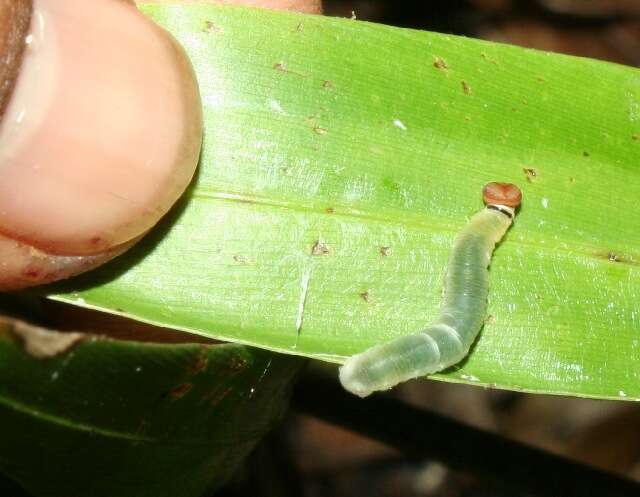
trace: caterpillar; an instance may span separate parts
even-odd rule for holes
[[[440,316],[420,332],[395,339],[389,342],[374,346],[348,358],[339,371],[340,382],[345,389],[361,397],[365,397],[375,391],[386,390],[404,381],[437,372],[461,361],[468,353],[484,322],[489,284],[488,279],[488,268],[493,250],[511,225],[522,196],[518,187],[512,184],[492,182],[485,185],[482,192],[485,208],[475,214],[454,240],[444,280],[444,294]]]

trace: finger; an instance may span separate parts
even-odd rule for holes
[[[0,75],[0,184],[0,289],[10,289],[50,281],[86,270],[116,255],[151,228],[166,213],[188,185],[197,164],[201,138],[201,108],[196,80],[186,55],[167,33],[139,13],[132,3],[103,0],[9,0],[0,0],[0,22],[0,61],[9,54],[15,68]],[[31,19],[28,33],[17,21],[27,16]]]
[[[209,0],[209,3],[241,5],[279,10],[297,11],[303,13],[318,14],[322,13],[322,4],[321,0]],[[158,3],[175,3],[177,0],[154,0]],[[138,0],[141,2],[145,0]]]

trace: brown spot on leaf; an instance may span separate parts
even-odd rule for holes
[[[634,265],[635,266],[640,264],[637,260],[634,260],[633,256],[630,256],[616,252],[612,251],[607,251],[605,252],[599,252],[595,254],[597,258],[603,259],[607,261],[615,263],[620,264]]]
[[[284,73],[295,75],[305,78],[309,77],[307,75],[287,68],[284,62],[278,62],[273,65],[273,69],[280,71]]]
[[[433,65],[436,69],[440,70],[445,71],[449,68],[447,64],[443,59],[439,57],[435,57],[434,60]]]
[[[333,88],[333,83],[329,80],[324,80],[322,84],[322,88],[326,89],[330,89]]]
[[[361,292],[359,295],[362,299],[364,301],[368,303],[370,302],[371,297],[369,291],[363,291],[365,292]]]
[[[462,81],[461,83],[463,91],[466,95],[470,95],[472,92],[470,85],[465,81]]]
[[[321,240],[317,240],[312,247],[311,251],[311,255],[316,256],[323,256],[328,255],[330,254],[330,250],[328,246],[322,241]]]
[[[324,128],[317,126],[313,128],[313,130],[316,134],[323,135],[327,134],[328,130]]]
[[[216,392],[218,391],[213,392],[204,399],[210,401],[211,405],[215,406],[219,404],[232,390],[232,389],[233,388],[229,387],[220,392]]]
[[[227,366],[228,370],[234,372],[238,372],[244,370],[247,366],[247,362],[244,358],[236,356],[232,356],[229,361]]]
[[[492,64],[497,65],[498,65],[498,62],[495,60],[490,58],[486,53],[482,52],[481,55],[482,58],[486,61]]]
[[[490,314],[488,315],[487,315],[484,321],[484,324],[487,325],[492,325],[496,322],[496,318],[492,315]]]
[[[183,397],[190,392],[193,386],[191,383],[184,383],[175,387],[169,391],[169,395],[175,400],[177,400]]]
[[[248,263],[248,259],[245,257],[241,255],[234,255],[233,258],[233,260],[241,264],[246,264]]]
[[[198,353],[194,359],[189,366],[188,371],[188,375],[195,375],[205,371],[208,365],[208,358],[207,354],[208,348],[206,347],[201,347]]]
[[[205,21],[205,26],[203,30],[204,32],[209,33],[222,33],[223,29],[211,21],[206,20],[208,21]]]
[[[533,180],[537,175],[537,171],[535,169],[531,168],[522,168],[522,169],[526,176],[526,180],[531,183]]]
[[[387,246],[381,246],[379,249],[379,251],[382,257],[387,257],[391,255],[391,247]]]
[[[325,212],[329,214],[333,214],[335,211],[336,210],[332,207],[329,207],[325,209]]]

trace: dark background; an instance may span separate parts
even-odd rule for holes
[[[355,1],[324,0],[325,15],[348,17],[354,12],[357,19],[405,27],[462,35],[534,48],[606,60],[634,66],[640,66],[640,0],[427,0],[419,2],[381,0]]]

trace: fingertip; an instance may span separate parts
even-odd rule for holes
[[[24,265],[24,246],[64,263],[65,270],[55,272],[61,277],[72,276],[71,266],[83,271],[95,261],[113,257],[112,253],[149,230],[169,210],[191,181],[197,165],[202,137],[202,111],[196,78],[186,53],[170,35],[140,13],[132,2],[105,0],[34,0],[29,33],[22,37],[23,55],[14,87],[0,116],[0,169],[0,235],[21,248],[13,255]],[[85,257],[84,264],[67,264],[72,257]],[[0,269],[0,285],[4,273],[11,273],[6,266]],[[0,57],[7,54],[0,41]],[[0,0],[0,18],[3,5],[11,2]]]

